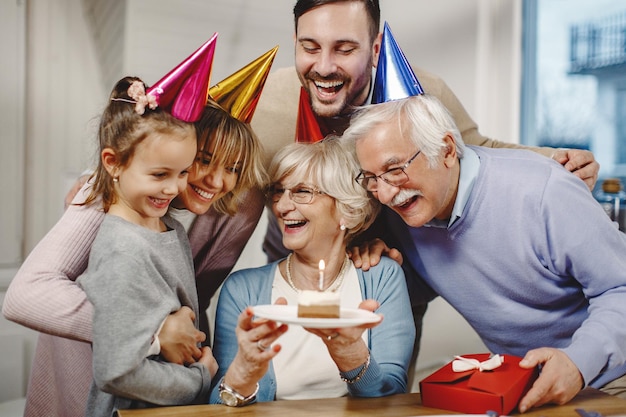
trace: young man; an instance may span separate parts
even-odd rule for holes
[[[433,291],[420,293],[425,302],[439,294],[464,316],[493,353],[508,354],[525,357],[519,365],[528,368],[542,365],[541,374],[519,405],[520,412],[550,402],[562,404],[570,400],[586,385],[626,397],[626,331],[623,325],[626,314],[626,236],[617,229],[582,183],[551,160],[523,150],[499,150],[465,145],[450,115],[437,99],[427,94],[370,106],[362,111],[344,134],[344,140],[353,146],[362,171],[355,179],[385,206],[384,215],[388,229],[399,241],[407,262],[416,270],[421,281]]]

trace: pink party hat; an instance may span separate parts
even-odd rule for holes
[[[216,43],[218,34],[216,32],[208,41],[160,80],[148,89],[146,94],[155,96],[159,106],[170,113],[175,117],[186,122],[194,122],[199,120],[207,100],[211,72]]]
[[[409,97],[416,95],[424,94],[424,91],[404,54],[395,40],[387,23],[385,21],[380,53],[375,78],[372,100],[372,104],[376,104]]]
[[[321,141],[325,136],[322,132],[320,125],[311,107],[309,96],[305,89],[301,87],[300,93],[296,127],[296,142],[311,143]]]
[[[250,122],[252,118],[274,59],[278,50],[278,46],[275,47],[209,89],[209,96],[214,99],[217,103],[234,117],[246,123]]]

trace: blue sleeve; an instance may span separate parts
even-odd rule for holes
[[[400,266],[395,262],[387,258],[382,258],[380,263],[366,272],[358,270],[364,299],[373,299],[379,302],[380,306],[376,313],[383,315],[383,321],[377,326],[370,330],[369,343],[371,362],[369,367],[361,379],[353,384],[347,384],[350,395],[360,397],[377,397],[407,392],[407,373],[415,337],[415,329],[404,275]],[[343,375],[347,378],[355,377],[361,369],[357,369]]]
[[[267,286],[269,277],[273,277],[275,263],[263,267],[238,271],[230,275],[221,289],[216,311],[213,353],[219,365],[219,369],[214,378],[209,401],[213,404],[222,403],[219,394],[219,385],[238,351],[238,343],[235,331],[237,326],[238,318],[241,313],[246,307],[261,304],[266,304],[270,302],[271,288],[271,280]],[[275,396],[275,382],[272,369],[270,364],[270,369],[259,382],[260,387],[257,396],[257,402],[273,401]]]

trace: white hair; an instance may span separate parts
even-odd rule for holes
[[[459,158],[463,157],[465,146],[460,133],[450,113],[436,97],[427,94],[423,94],[403,99],[390,101],[385,103],[364,106],[357,111],[351,120],[350,127],[344,132],[343,140],[354,146],[355,142],[364,137],[379,124],[396,121],[403,135],[407,133],[409,138],[428,160],[430,165],[434,165],[441,151],[445,146],[443,139],[448,133],[452,136],[457,148],[456,152]]]

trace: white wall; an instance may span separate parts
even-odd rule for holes
[[[519,143],[519,105],[521,42],[521,0],[504,1],[494,0],[441,0],[437,1],[421,0],[383,0],[381,4],[383,19],[388,21],[396,39],[412,65],[420,67],[436,74],[443,78],[459,98],[485,135],[506,142]]]
[[[26,13],[24,4],[6,2],[0,2],[0,53],[2,57],[2,64],[0,68],[0,134],[0,187],[8,198],[4,198],[0,203],[0,208],[5,215],[0,215],[0,234],[3,238],[0,242],[0,267],[9,268],[17,266],[21,259],[22,224],[23,220],[21,213],[22,204],[23,174],[22,164],[24,156],[24,91],[25,79],[24,75],[25,65]],[[7,282],[0,277],[0,287]]]
[[[97,115],[104,96],[89,34],[79,0],[30,0],[0,1],[0,43],[3,59],[0,69],[0,127],[0,183],[4,192],[0,215],[1,228],[0,275],[0,306],[4,297],[4,292],[21,260],[58,218],[63,210],[63,197],[69,184],[88,163],[92,147],[92,122]],[[0,318],[0,372],[3,381],[0,385],[0,401],[24,395],[37,333]]]
[[[0,184],[4,197],[0,203],[0,307],[4,296],[4,291],[18,267],[21,260],[21,245],[23,238],[22,224],[24,218],[22,214],[24,179],[23,171],[24,155],[24,134],[25,76],[26,8],[24,2],[14,1],[2,1],[0,5],[0,53],[2,60],[0,71]],[[0,403],[23,395],[26,389],[27,377],[34,344],[35,332],[12,323],[0,316],[0,397]]]
[[[19,67],[0,66],[0,90],[3,137],[0,143],[0,180],[5,192],[1,208],[3,253],[6,246],[15,253],[13,265],[2,264],[0,271],[0,291],[14,272],[14,268],[61,215],[64,192],[75,176],[91,163],[96,121],[110,87],[101,80],[119,77],[114,74],[103,74],[82,0],[28,0],[28,9],[23,0],[0,2],[2,58],[14,57]],[[396,39],[412,63],[443,77],[456,93],[486,135],[507,141],[518,142],[520,23],[521,0],[383,0],[383,19],[388,21]],[[118,52],[125,57],[121,71],[141,76],[149,82],[155,81],[216,31],[220,32],[212,80],[218,81],[274,46],[280,44],[274,67],[292,65],[292,0],[276,0],[261,2],[257,0],[126,0],[124,12],[136,17],[142,14],[147,20],[129,20],[126,25],[136,25],[133,36],[124,33],[124,47]],[[428,366],[454,354],[485,350],[473,331],[440,299],[429,308],[420,365]],[[259,248],[264,222],[247,248],[245,259],[238,267],[259,265],[265,262]],[[10,55],[3,53],[14,41],[16,33],[24,33],[24,48],[11,51]],[[0,320],[0,336],[16,334],[16,327]],[[26,363],[32,351],[32,333],[26,332]],[[19,121],[21,116],[25,125],[15,125],[7,132],[5,121]],[[88,4],[110,5],[106,0],[84,0]],[[19,69],[20,54],[24,54],[28,67]],[[0,346],[0,358],[12,355]],[[11,113],[23,103],[26,110]],[[18,88],[23,80],[24,94]],[[4,233],[9,229],[14,239]]]

